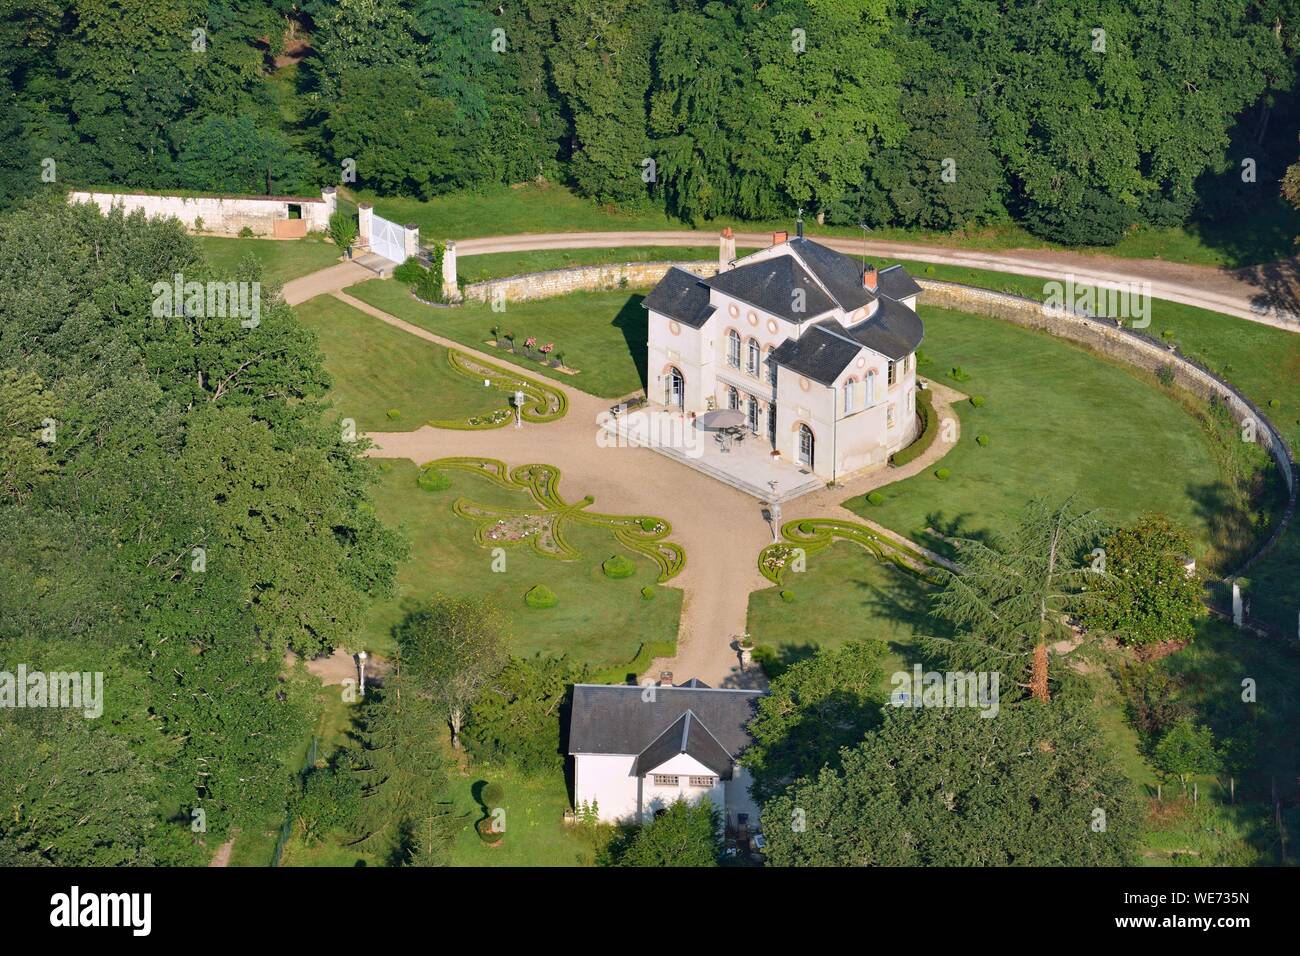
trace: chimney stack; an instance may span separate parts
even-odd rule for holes
[[[864,266],[863,277],[863,287],[873,292],[877,290],[878,286],[878,274],[874,264],[869,264]]]
[[[772,233],[772,244],[773,246],[788,242],[788,232],[784,231],[777,231]]]
[[[718,266],[720,272],[730,268],[730,264],[735,258],[735,240],[733,231],[731,227],[726,227],[721,231],[719,241],[719,261]]]
[[[673,672],[669,671],[661,671],[659,679],[659,686],[672,687],[673,685]]]

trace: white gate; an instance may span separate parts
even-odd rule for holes
[[[397,263],[402,263],[407,258],[405,252],[404,230],[402,226],[387,220],[377,215],[372,216],[370,248],[372,252]]]

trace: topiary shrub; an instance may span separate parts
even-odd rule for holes
[[[884,495],[878,491],[872,491],[866,495],[866,502],[872,505],[881,505],[884,501]]]
[[[538,584],[531,588],[525,595],[525,603],[530,607],[537,609],[544,609],[554,607],[558,602],[558,598],[553,591],[544,585]]]
[[[959,382],[965,382],[970,380],[972,376],[960,366],[955,366],[949,369],[949,377],[953,380]]]
[[[1280,402],[1278,399],[1274,398],[1268,401],[1268,406],[1271,408],[1276,408],[1280,407]]]
[[[489,782],[482,789],[480,795],[483,804],[490,813],[492,810],[501,806],[504,799],[504,788],[499,782]]]
[[[944,481],[948,480],[951,474],[949,468],[939,468],[933,473],[938,480]]]
[[[904,465],[914,460],[926,451],[932,444],[937,435],[939,419],[933,407],[933,400],[930,390],[916,390],[916,411],[921,420],[921,430],[917,439],[911,444],[892,455],[890,461],[895,467]]]
[[[432,492],[443,491],[451,487],[451,480],[443,471],[430,467],[421,470],[417,478],[417,485],[424,490]]]
[[[989,436],[986,434],[981,434],[976,437],[976,441],[978,445],[982,446],[987,446],[990,440]]]
[[[655,596],[655,589],[651,586],[646,586],[641,589],[641,595],[644,600],[653,600]]]
[[[636,569],[635,563],[623,554],[616,554],[602,562],[602,569],[605,576],[614,579],[622,579],[630,577],[635,573]]]
[[[390,409],[386,411],[386,417],[391,420],[396,420],[400,418],[400,410],[396,409]]]
[[[970,404],[977,409],[985,405],[986,399],[981,395],[974,395],[969,398]]]
[[[798,522],[797,529],[801,534],[808,535],[815,534],[816,526],[812,521],[806,520]]]
[[[786,589],[780,592],[781,599],[786,603],[793,603],[795,600],[795,595],[793,591]]]
[[[642,517],[639,523],[642,530],[648,533],[654,533],[660,525],[656,518],[649,517]]]

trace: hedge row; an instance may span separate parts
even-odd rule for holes
[[[933,406],[933,399],[930,391],[917,389],[917,414],[922,418],[922,430],[918,439],[905,448],[894,453],[891,457],[891,463],[895,466],[902,466],[916,459],[927,450],[933,442],[938,430],[938,416]]]

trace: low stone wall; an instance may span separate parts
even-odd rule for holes
[[[516,302],[548,298],[579,291],[601,291],[652,286],[659,281],[669,269],[675,267],[703,277],[715,275],[718,271],[718,263],[705,261],[622,263],[574,267],[513,276],[469,284],[461,287],[463,298],[487,302],[496,301]]]
[[[298,239],[309,231],[324,231],[336,207],[335,187],[327,187],[320,197],[184,196],[112,191],[73,191],[68,195],[71,203],[94,203],[106,214],[112,207],[121,207],[129,214],[141,209],[149,218],[159,217],[177,218],[189,228],[237,236],[246,227],[256,235]],[[289,205],[300,206],[301,219],[290,220]]]
[[[1290,500],[1282,519],[1269,540],[1237,573],[1243,573],[1273,547],[1293,518],[1296,502],[1296,462],[1285,438],[1261,410],[1233,386],[1204,367],[1155,340],[1117,325],[1116,321],[1068,311],[1048,310],[1037,300],[960,284],[922,278],[917,280],[925,292],[925,303],[986,315],[1073,341],[1116,360],[1137,366],[1154,373],[1163,366],[1171,369],[1176,385],[1208,401],[1213,396],[1226,403],[1238,422],[1254,421],[1256,439],[1268,449],[1284,479]]]

